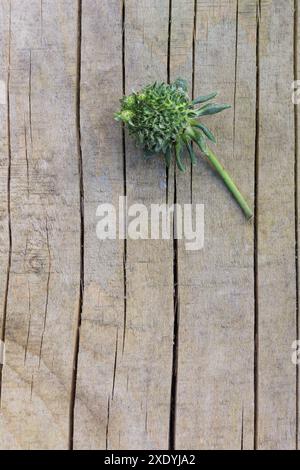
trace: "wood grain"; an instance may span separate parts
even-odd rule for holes
[[[272,2],[261,1],[259,45],[260,95],[259,110],[259,153],[258,204],[258,286],[258,412],[257,447],[265,449],[295,449],[296,439],[296,369],[291,360],[291,346],[296,336],[295,244],[294,209],[294,113],[290,90],[293,79],[293,54],[294,2],[290,1],[282,2],[277,0]]]
[[[118,0],[96,1],[91,0],[83,2],[82,9],[81,79],[80,90],[81,116],[81,142],[83,166],[84,196],[84,286],[82,320],[80,331],[79,356],[77,376],[74,424],[74,448],[88,449],[107,448],[111,434],[109,427],[111,402],[115,394],[116,362],[120,353],[124,318],[124,275],[123,270],[124,242],[113,240],[98,240],[96,234],[96,225],[100,218],[96,217],[96,211],[99,204],[112,203],[118,208],[119,199],[124,193],[122,141],[122,129],[113,119],[113,114],[119,105],[119,99],[122,95],[122,3]],[[118,432],[116,428],[114,435],[118,440]]]
[[[155,241],[100,242],[95,254],[95,209],[100,202],[113,202],[117,207],[118,197],[126,193],[129,205],[133,203],[144,203],[149,209],[151,203],[166,201],[166,176],[163,161],[145,162],[136,148],[126,139],[125,169],[122,165],[121,125],[112,124],[113,114],[118,108],[118,99],[122,93],[123,79],[128,93],[153,80],[166,78],[168,33],[168,2],[126,1],[125,12],[121,11],[121,2],[95,2],[83,3],[82,96],[83,121],[82,136],[85,181],[86,221],[84,310],[80,339],[80,353],[75,422],[75,447],[80,448],[166,448],[168,444],[173,321],[172,242]],[[124,68],[122,72],[122,13],[125,15]]]
[[[0,0],[0,337],[6,344],[6,362],[1,370],[0,449],[230,449],[294,449],[299,443],[299,371],[292,362],[292,344],[299,335],[299,269],[297,257],[299,249],[299,111],[291,101],[291,83],[299,74],[299,0],[97,0]],[[190,94],[197,95],[219,90],[218,101],[232,104],[232,109],[206,120],[218,139],[215,151],[255,210],[256,221],[248,223],[220,180],[200,156],[196,166],[182,174],[172,168],[167,174],[162,157],[147,161],[113,117],[123,92],[127,94],[151,82],[173,80],[179,77],[187,79]],[[111,203],[118,208],[119,196],[128,196],[128,204],[181,203],[205,204],[205,249],[187,252],[184,240],[98,240],[96,208],[102,203]]]
[[[205,203],[205,243],[203,251],[187,252],[183,244],[179,244],[179,310],[178,379],[176,447],[180,449],[226,449],[253,448],[253,339],[254,309],[253,292],[254,288],[253,271],[253,226],[245,221],[242,214],[220,181],[200,158],[197,166],[192,169],[192,203]],[[214,130],[218,143],[216,152],[249,200],[253,199],[254,181],[255,99],[255,40],[256,22],[254,2],[240,1],[238,10],[236,1],[216,2],[212,5],[205,1],[198,1],[195,37],[195,97],[216,90],[220,91],[218,101],[233,104],[232,110],[209,120],[210,127]],[[180,174],[177,179],[179,199],[186,200],[186,184]],[[174,69],[180,61],[175,48]],[[190,65],[185,73],[191,75]]]
[[[77,16],[73,1],[44,2],[35,1],[29,2],[13,1],[4,3],[4,24],[10,23],[9,31],[5,28],[5,41],[11,63],[5,64],[9,79],[7,83],[9,100],[9,140],[8,145],[11,161],[9,188],[12,241],[12,255],[8,287],[7,314],[5,325],[6,363],[3,370],[0,431],[0,448],[46,449],[68,448],[69,414],[75,326],[79,287],[79,206],[75,116],[75,99]],[[8,174],[4,166],[1,181]]]
[[[143,240],[135,241],[129,239],[127,243],[126,270],[127,295],[126,322],[120,357],[120,361],[117,365],[115,395],[120,398],[113,401],[112,416],[121,432],[121,440],[117,444],[115,428],[111,428],[111,445],[129,448],[164,448],[168,446],[171,376],[172,368],[173,316],[173,262],[172,241],[158,240]],[[167,80],[167,61],[169,2],[165,0],[141,1],[131,0],[125,2],[125,93],[155,80]],[[151,203],[162,203],[166,201],[166,174],[163,160],[143,161],[140,151],[135,148],[131,140],[126,138],[126,191],[129,206],[134,203],[144,203],[149,210]]]
[[[3,329],[4,313],[6,301],[7,277],[7,272],[9,257],[9,232],[8,209],[8,170],[9,166],[8,145],[8,128],[7,124],[8,116],[7,93],[9,52],[8,54],[9,30],[9,1],[0,3],[0,22],[1,26],[0,35],[0,48],[1,52],[0,57],[0,131],[0,219],[0,263],[1,267],[0,276],[0,302],[1,306],[0,313],[1,339],[3,336]]]

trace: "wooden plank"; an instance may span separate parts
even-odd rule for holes
[[[160,240],[143,240],[135,241],[129,239],[127,245],[126,273],[127,287],[127,305],[124,350],[117,368],[115,395],[120,397],[112,403],[111,416],[116,421],[121,432],[120,442],[113,444],[123,448],[167,448],[168,444],[172,361],[173,321],[173,256],[172,241]],[[126,93],[157,80],[167,80],[167,74],[169,1],[165,0],[130,0],[125,2],[125,73]],[[151,203],[166,203],[166,173],[163,158],[145,162],[131,141],[126,139],[126,180],[128,204],[143,203],[149,209]]]
[[[296,371],[291,359],[291,347],[296,335],[295,265],[294,186],[294,113],[289,86],[293,80],[293,27],[294,1],[271,1],[262,1],[259,41],[259,83],[260,87],[259,112],[259,141],[258,216],[258,293],[258,396],[257,447],[263,449],[295,449],[296,423]]]
[[[45,449],[67,448],[69,439],[69,403],[71,390],[73,353],[78,305],[79,281],[79,212],[78,171],[75,117],[77,60],[76,54],[77,32],[77,11],[72,0],[19,2],[13,1],[3,3],[11,6],[10,20],[11,28],[7,46],[10,51],[9,116],[11,159],[10,206],[12,241],[12,256],[8,292],[7,316],[5,328],[6,362],[3,371],[0,431],[0,448]],[[7,10],[4,19],[7,25]]]
[[[172,0],[170,39],[170,81],[172,82],[179,78],[185,79],[188,84],[190,95],[192,97],[193,89],[193,68],[194,62],[195,20],[196,6],[194,0],[185,0],[184,2],[177,0]],[[170,449],[176,449],[177,401],[178,373],[178,360],[179,348],[185,348],[187,345],[179,344],[178,337],[178,330],[180,323],[181,306],[180,295],[181,263],[179,262],[185,241],[175,240],[173,248],[174,250],[174,304],[175,308],[174,317],[175,324],[174,333],[173,366],[172,397],[172,416],[170,422]],[[175,162],[169,170],[168,191],[168,197],[169,203],[177,203],[182,204],[191,203],[192,185],[192,169],[188,158],[186,158],[185,163],[186,170],[185,175],[181,173],[176,166]]]
[[[199,161],[192,174],[192,199],[194,204],[202,202],[205,206],[205,242],[203,250],[188,252],[179,242],[178,261],[179,307],[178,380],[176,428],[176,449],[236,449],[253,447],[253,333],[254,313],[253,290],[253,226],[245,221],[244,217],[219,180],[205,163]],[[216,151],[249,200],[253,199],[255,138],[256,14],[255,2],[247,0],[237,2],[232,0],[210,2],[198,0],[197,5],[195,55],[195,95],[204,94],[215,90],[219,91],[219,101],[233,104],[232,110],[209,120],[210,126],[215,132],[218,143]],[[182,174],[177,176],[177,189],[179,201],[189,202],[190,196],[187,192],[189,183]],[[176,49],[172,58],[172,74],[177,76],[177,69],[182,74],[179,56]],[[189,63],[184,72],[190,77],[192,72]],[[192,5],[188,5],[192,16]]]
[[[124,275],[123,270],[124,240],[98,240],[96,236],[96,225],[99,219],[95,215],[99,204],[112,203],[118,209],[119,197],[124,194],[122,130],[119,123],[113,121],[113,113],[119,108],[119,99],[122,95],[122,2],[115,0],[96,1],[89,0],[83,2],[82,15],[81,80],[81,141],[83,164],[84,192],[84,213],[85,225],[84,248],[85,269],[84,276],[84,293],[76,392],[74,428],[74,449],[105,449],[112,434],[118,439],[117,423],[109,432],[108,424],[110,403],[114,399],[115,363],[120,353],[124,316]]]
[[[300,219],[299,208],[300,207],[299,194],[300,181],[299,164],[300,133],[299,128],[300,121],[299,108],[299,102],[294,108],[295,138],[295,217],[296,229],[295,238],[296,246],[295,244],[296,264],[296,286],[297,290],[296,305],[296,338],[299,342],[300,336],[299,313],[300,286],[299,281],[299,223]],[[300,39],[299,33],[300,29],[299,0],[296,0],[294,7],[294,80],[300,80],[300,49],[299,45]],[[300,442],[299,427],[300,423],[299,413],[300,391],[299,362],[296,367],[296,419],[298,418],[296,433],[298,433],[296,446],[299,450]]]
[[[159,448],[166,448],[168,444],[172,361],[173,321],[173,254],[172,243],[164,240],[139,241],[139,244],[128,239],[127,254],[127,279],[128,285],[127,314],[124,361],[127,366],[129,384],[125,407],[130,410],[126,417],[129,433],[126,447]],[[167,69],[169,2],[155,0],[151,2],[132,0],[126,3],[126,47],[125,51],[126,63],[126,92],[156,80],[167,80]],[[126,146],[126,169],[128,204],[141,202],[149,208],[151,203],[166,203],[166,175],[164,161],[156,159],[148,163],[144,162],[139,153],[129,141]],[[133,420],[135,429],[131,432]],[[141,410],[136,409],[139,402]]]
[[[133,203],[145,203],[149,209],[151,203],[166,201],[166,177],[163,161],[145,162],[129,140],[126,144],[126,187],[123,180],[122,132],[119,124],[112,125],[112,113],[118,109],[118,99],[122,94],[122,16],[125,12],[125,72],[126,93],[152,81],[166,78],[168,33],[168,1],[141,1],[129,0],[125,2],[125,11],[121,11],[121,2],[115,0],[96,3],[91,1],[83,3],[82,84],[82,141],[85,182],[86,231],[85,238],[85,292],[80,344],[74,436],[74,447],[79,448],[131,449],[136,448],[166,448],[168,444],[173,319],[172,274],[172,244],[164,241],[110,241],[100,242],[95,256],[95,209],[100,202],[112,202],[118,207],[118,197],[126,191],[129,205]]]
[[[0,268],[0,303],[1,307],[0,312],[0,338],[2,338],[3,317],[6,293],[9,244],[8,213],[7,188],[8,176],[8,147],[7,124],[7,90],[8,60],[9,16],[9,2],[7,1],[0,4],[0,81]]]

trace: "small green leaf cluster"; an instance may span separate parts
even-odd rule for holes
[[[210,130],[198,120],[201,116],[216,114],[231,106],[225,105],[220,105],[213,103],[209,103],[197,108],[195,106],[206,103],[216,97],[217,93],[199,97],[194,100],[190,99],[187,92],[187,82],[182,79],[178,79],[173,83],[155,83],[145,87],[140,91],[121,98],[121,110],[115,114],[115,119],[124,123],[128,129],[129,134],[133,136],[137,144],[143,148],[146,156],[158,154],[163,154],[168,168],[171,163],[173,155],[175,155],[177,165],[181,172],[185,170],[182,160],[183,150],[187,148],[192,164],[196,164],[196,157],[191,143],[196,143],[202,152],[208,154],[207,139],[216,143],[215,138]]]

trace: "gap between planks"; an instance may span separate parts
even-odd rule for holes
[[[83,169],[82,151],[81,142],[81,116],[80,112],[81,104],[81,97],[80,93],[81,83],[81,60],[82,38],[82,0],[78,0],[77,5],[77,9],[78,13],[77,18],[77,53],[76,76],[76,132],[77,144],[78,164],[79,186],[79,190],[80,226],[80,280],[79,291],[78,312],[73,361],[72,379],[69,418],[69,449],[73,451],[74,427],[74,420],[76,393],[78,362],[80,335],[80,330],[82,318],[84,287],[84,192]]]
[[[11,141],[11,133],[10,110],[10,82],[11,60],[11,0],[9,3],[9,21],[8,44],[8,60],[7,83],[7,146],[8,156],[7,179],[7,205],[8,227],[8,256],[6,280],[4,299],[3,314],[1,337],[1,340],[5,345],[6,322],[7,315],[8,299],[10,280],[12,253],[12,237],[11,214],[11,164],[12,160]],[[3,364],[0,364],[0,407],[1,409],[2,386]]]
[[[294,195],[295,217],[295,269],[296,291],[296,338],[299,339],[299,290],[298,292],[299,284],[299,262],[298,258],[299,252],[298,217],[298,110],[296,105],[294,105],[294,121],[295,143],[294,177]],[[294,75],[294,79],[296,82],[298,75],[298,18],[299,20],[298,11],[298,0],[294,0]],[[296,450],[298,450],[299,434],[299,363],[296,366],[296,422],[295,445]]]
[[[253,262],[254,272],[254,430],[253,447],[255,451],[258,446],[258,427],[259,405],[259,339],[259,316],[258,293],[258,215],[259,175],[259,153],[260,123],[260,32],[261,10],[261,1],[257,0],[256,17],[256,99],[256,112],[255,135],[255,146],[254,191],[254,258]]]

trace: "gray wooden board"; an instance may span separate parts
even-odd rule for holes
[[[119,197],[127,193],[128,203],[144,203],[149,209],[152,202],[165,202],[166,173],[162,161],[144,162],[138,150],[126,138],[125,166],[126,188],[123,179],[122,133],[120,125],[113,123],[113,112],[119,108],[118,99],[122,94],[123,78],[128,92],[156,79],[166,80],[168,32],[168,1],[144,2],[130,0],[125,4],[125,67],[122,71],[122,10],[120,1],[95,2],[83,2],[82,97],[82,135],[86,204],[85,283],[83,321],[80,338],[79,370],[76,401],[75,430],[75,446],[79,448],[166,448],[168,444],[172,358],[173,315],[172,244],[164,241],[128,240],[125,260],[124,241],[97,242],[95,235],[95,211],[99,202],[113,202],[118,206]]]
[[[294,112],[291,96],[291,84],[293,80],[294,1],[261,1],[261,10],[259,44],[260,95],[259,110],[259,149],[258,156],[259,166],[258,189],[258,368],[258,427],[257,444],[259,448],[292,449],[296,444],[296,369],[291,360],[292,344],[296,337],[295,241],[294,174],[295,151],[294,144]]]
[[[194,204],[203,202],[205,213],[205,239],[203,251],[186,251],[182,242],[179,249],[179,296],[180,308],[176,444],[178,448],[226,449],[253,448],[253,340],[254,332],[253,225],[245,220],[239,209],[217,177],[200,157],[197,166],[193,168],[191,195]],[[232,103],[232,109],[205,121],[215,133],[218,142],[215,151],[248,198],[253,204],[255,137],[255,75],[256,11],[254,2],[240,0],[238,11],[236,1],[216,2],[198,1],[196,13],[194,78],[195,82],[195,96],[207,94],[215,90],[219,92],[218,102]],[[181,200],[188,202],[185,180],[186,176],[177,175],[178,193]],[[179,61],[175,49],[174,69]],[[191,76],[190,64],[185,71]],[[190,4],[190,16],[194,7]]]
[[[43,10],[40,1],[35,0],[29,3],[20,1],[0,2],[4,27],[2,35],[10,61],[4,61],[2,71],[9,98],[5,112],[9,113],[10,142],[1,147],[2,158],[7,158],[8,146],[11,154],[9,192],[3,199],[9,196],[12,240],[12,255],[7,297],[7,314],[5,328],[6,362],[3,372],[1,396],[0,447],[33,449],[42,448],[58,449],[67,447],[69,438],[69,407],[79,287],[79,206],[75,117],[76,45],[77,29],[77,12],[73,1],[43,1]],[[2,182],[8,170],[3,165],[3,171]],[[5,276],[7,263],[5,262],[1,276]]]

